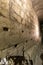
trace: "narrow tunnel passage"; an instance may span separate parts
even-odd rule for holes
[[[40,20],[39,22],[40,28],[41,38],[41,42],[43,45],[43,20]]]

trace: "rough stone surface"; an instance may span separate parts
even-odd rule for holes
[[[34,54],[34,57],[36,55],[35,52],[37,49],[36,50],[38,44],[39,46],[40,43],[40,37],[39,26],[37,16],[32,6],[32,2],[29,0],[0,0],[0,57],[4,57],[8,54],[9,55],[15,54],[13,55],[22,55],[23,53],[23,47],[24,45],[25,56],[29,55],[28,56],[30,55],[31,58],[33,55]],[[7,31],[3,29],[4,27],[6,29],[7,26],[8,30]],[[17,47],[15,47],[16,44]],[[33,52],[34,50],[34,53]],[[29,52],[31,53],[28,53]]]

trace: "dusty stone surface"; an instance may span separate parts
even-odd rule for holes
[[[38,45],[40,41],[39,33],[38,20],[36,15],[33,9],[32,4],[30,0],[0,0],[0,57],[5,57],[8,53],[10,55],[11,54],[12,55],[14,53],[14,55],[22,55],[23,54],[22,49],[23,49],[23,45],[24,45],[25,53],[28,53],[28,51],[25,51],[29,49],[34,45]],[[6,31],[2,28],[7,27],[8,29],[8,31]],[[17,47],[15,47],[15,44],[17,44]],[[35,47],[34,49],[36,49]],[[12,52],[13,50],[14,52]]]

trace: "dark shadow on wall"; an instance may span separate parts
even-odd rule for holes
[[[41,39],[41,44],[43,44],[43,19],[39,20],[39,25],[40,29]]]
[[[42,61],[42,65],[43,65],[43,53],[41,53],[40,57]]]

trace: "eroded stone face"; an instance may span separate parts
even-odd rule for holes
[[[14,46],[13,51],[15,49],[15,56],[17,53],[17,48],[18,50],[19,51],[21,51],[17,54],[19,55],[23,54],[21,52],[24,44],[24,46],[25,50],[29,49],[31,47],[35,44],[39,44],[40,40],[39,42],[40,38],[39,35],[39,31],[38,20],[36,15],[33,9],[32,4],[30,0],[1,0],[0,3],[0,50],[5,50],[2,54],[2,56],[4,52],[6,56],[7,53],[11,53],[12,55],[11,51],[8,51],[9,49],[9,47]],[[15,44],[17,44],[17,47],[15,48]],[[8,49],[7,52],[5,49]]]
[[[42,19],[43,19],[43,0],[32,0],[33,6],[39,19],[39,20]]]

